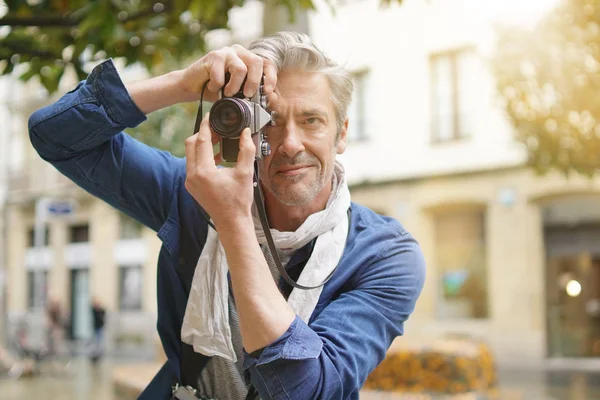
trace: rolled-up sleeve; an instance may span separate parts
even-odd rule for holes
[[[42,157],[49,160],[60,159],[66,155],[73,154],[79,151],[90,150],[105,142],[125,128],[134,127],[145,121],[146,117],[134,103],[124,85],[112,61],[107,60],[94,68],[92,72],[85,81],[81,81],[75,88],[64,95],[55,103],[37,110],[29,117],[29,130],[37,150]]]
[[[184,174],[185,166],[184,160],[173,157],[170,153],[152,148],[132,138],[122,131],[129,127],[135,127],[147,118],[134,103],[122,81],[112,61],[108,60],[96,66],[88,78],[53,104],[35,111],[29,118],[29,134],[33,146],[41,157],[82,188],[155,230],[159,230],[166,219],[178,178]]]
[[[260,366],[271,362],[278,359],[293,360],[300,360],[313,358],[317,358],[323,346],[323,344],[318,335],[311,329],[297,316],[296,317],[286,332],[277,340],[263,350],[258,358],[252,357],[252,355],[246,353],[246,357],[244,361],[244,370],[254,366]]]
[[[276,341],[262,350],[257,358],[245,353],[244,368],[250,372],[251,381],[263,399],[316,399],[329,400],[358,398],[358,393],[368,375],[383,359],[394,338],[402,334],[404,323],[412,312],[422,289],[425,277],[425,263],[420,249],[416,242],[409,234],[404,234],[385,248],[372,264],[365,267],[356,287],[342,294],[324,308],[322,312],[307,325],[297,316],[286,332]]]

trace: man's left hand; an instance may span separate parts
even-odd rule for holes
[[[209,125],[208,112],[201,122],[199,132],[185,140],[186,166],[186,177],[185,186],[188,191],[210,216],[218,231],[234,228],[240,224],[245,224],[252,221],[251,209],[253,202],[253,183],[255,148],[249,128],[244,129],[240,136],[238,160],[235,166],[231,168],[216,168],[221,161],[220,153],[213,157],[213,145],[218,139],[217,135],[212,132]]]

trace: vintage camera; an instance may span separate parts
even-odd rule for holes
[[[172,393],[171,400],[215,400],[204,397],[200,396],[197,392],[197,390],[189,386],[181,386],[178,384],[172,387]]]
[[[264,95],[264,82],[262,79],[259,90],[250,98],[245,97],[242,90],[231,97],[223,97],[221,90],[221,98],[212,105],[209,117],[210,128],[220,136],[220,147],[223,160],[229,162],[236,162],[239,150],[239,140],[241,133],[246,127],[250,128],[256,149],[255,159],[261,159],[270,154],[270,147],[264,130],[265,126],[271,124],[272,116],[266,109],[268,105],[266,95]],[[229,82],[229,74],[226,74],[225,81]]]

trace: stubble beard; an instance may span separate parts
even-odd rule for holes
[[[279,174],[273,174],[269,176],[269,181],[265,187],[279,202],[287,206],[300,206],[305,205],[314,200],[327,184],[327,178],[331,179],[331,171],[334,166],[330,166],[323,174],[323,166],[315,156],[306,156],[288,163],[281,161],[274,161],[271,167],[282,165],[289,165],[305,163],[308,159],[313,166],[303,173],[298,175],[288,176],[283,176]],[[309,180],[302,185],[302,180]]]

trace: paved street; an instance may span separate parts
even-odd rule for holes
[[[0,377],[0,400],[49,400],[120,400],[114,393],[114,388],[111,381],[111,372],[115,362],[106,361],[95,367],[91,366],[86,359],[79,359],[74,361],[73,376],[59,378],[50,376],[16,380],[11,380],[6,377]],[[513,398],[520,400],[600,400],[600,373],[595,374],[522,371],[501,372],[501,387],[505,388],[508,393],[520,393],[521,395]],[[392,400],[399,397],[394,395],[369,393],[360,397],[364,400]]]
[[[577,373],[535,371],[501,371],[500,376],[501,386],[507,388],[516,390],[521,393],[523,400],[600,400],[600,371],[592,373],[575,372]]]
[[[43,376],[32,378],[22,378],[18,380],[12,380],[5,377],[0,378],[0,400],[20,400],[24,399],[33,400],[39,399],[60,400],[118,400],[114,394],[111,376],[112,363],[106,362],[94,367],[85,359],[79,359],[74,361],[73,375],[60,377],[48,376]]]

